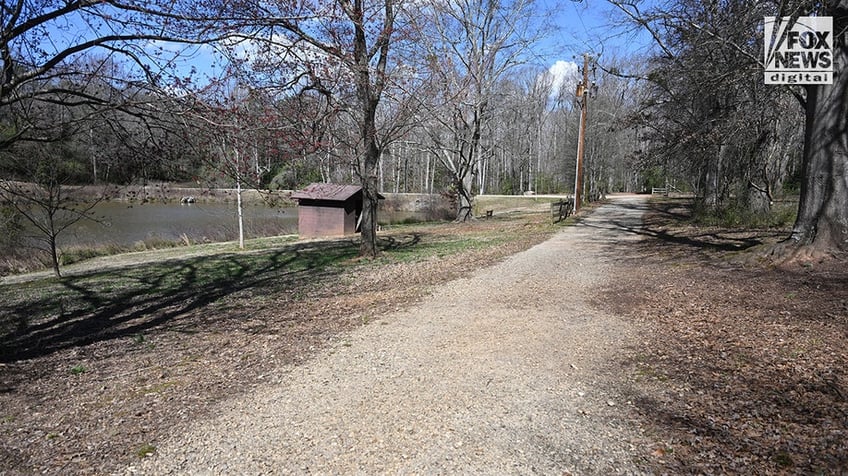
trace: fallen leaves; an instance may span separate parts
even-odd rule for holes
[[[651,238],[634,247],[626,272],[620,272],[598,299],[599,304],[643,323],[648,340],[627,358],[625,364],[634,374],[632,396],[643,419],[657,439],[670,437],[673,443],[648,450],[658,473],[829,473],[848,471],[848,351],[845,344],[848,331],[848,273],[843,262],[792,270],[741,267],[728,261],[726,255],[710,249],[710,242],[697,249],[691,244],[697,237],[696,228],[675,228],[671,222],[652,223],[649,216],[649,226],[665,226],[668,233],[692,238],[674,243]]]

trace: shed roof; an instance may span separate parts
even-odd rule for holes
[[[292,194],[292,199],[305,199],[331,201],[338,201],[343,202],[348,200],[361,191],[362,187],[355,185],[344,185],[325,183],[312,183],[303,189]],[[383,196],[378,194],[379,198]]]
[[[361,190],[361,186],[351,185],[343,185],[324,183],[313,183],[303,189],[292,194],[292,198],[297,199],[308,199],[334,201],[345,201],[352,197]]]

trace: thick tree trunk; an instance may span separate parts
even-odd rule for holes
[[[376,113],[378,100],[372,91],[367,62],[361,65],[361,73],[358,86],[362,110],[360,129],[364,151],[361,171],[361,183],[363,194],[363,206],[360,232],[361,236],[360,255],[365,256],[376,257],[378,253],[377,238],[377,216],[379,185],[379,167],[381,152],[378,146],[376,128]]]
[[[773,198],[767,184],[766,188],[756,185],[752,180],[746,189],[745,203],[749,211],[759,216],[765,216],[770,213],[773,202]]]
[[[376,114],[381,94],[386,68],[389,44],[389,36],[393,19],[393,0],[385,0],[386,36],[379,49],[380,53],[375,75],[377,83],[372,83],[369,55],[363,15],[363,0],[356,0],[353,5],[352,18],[354,25],[354,51],[357,94],[361,110],[360,122],[361,144],[363,153],[360,175],[363,194],[363,207],[360,227],[361,237],[360,252],[362,256],[376,257],[378,253],[377,238],[377,217],[379,186],[378,176],[381,151],[377,141]]]
[[[848,250],[848,168],[848,45],[845,38],[845,29],[848,25],[848,0],[842,0],[833,9],[835,41],[834,50],[834,83],[830,85],[807,86],[805,138],[803,156],[803,177],[798,214],[789,242],[803,250],[806,254],[817,255]]]
[[[473,212],[473,186],[477,175],[479,158],[483,115],[487,107],[487,100],[483,99],[482,85],[477,83],[477,100],[470,125],[470,130],[466,129],[466,133],[470,132],[470,140],[467,146],[460,146],[460,160],[459,173],[454,172],[455,185],[458,196],[457,216],[456,222],[464,222],[474,219]],[[461,144],[463,140],[456,141]]]
[[[361,173],[361,183],[363,194],[363,206],[360,232],[361,236],[360,255],[365,256],[376,257],[378,253],[377,240],[377,212],[379,201],[378,169],[380,153],[376,140],[375,114],[376,108],[376,102],[373,107],[367,108],[365,112],[365,118],[362,126],[365,145],[365,151]]]
[[[706,210],[713,211],[717,210],[721,203],[721,191],[722,169],[723,161],[728,149],[727,144],[720,144],[717,155],[712,162],[708,162],[705,166],[703,180],[703,191],[702,204]]]
[[[368,174],[367,158],[366,161],[366,170],[361,179],[363,194],[363,206],[360,233],[361,233],[360,256],[376,257],[378,253],[377,238],[377,211],[379,202],[378,195],[378,181],[375,173]]]

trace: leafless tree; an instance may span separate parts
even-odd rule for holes
[[[534,3],[530,0],[521,0],[507,3],[494,0],[462,0],[455,2],[425,1],[416,20],[425,54],[429,61],[431,91],[422,110],[427,117],[426,124],[432,151],[451,174],[454,190],[458,198],[457,221],[465,221],[473,217],[473,187],[483,159],[492,150],[482,150],[492,142],[484,141],[483,136],[486,123],[491,118],[492,104],[496,100],[496,89],[507,73],[524,62],[529,48],[539,37],[532,18]]]
[[[139,150],[140,168],[146,169],[152,146],[163,139],[164,106],[179,103],[170,101],[168,90],[184,79],[173,66],[178,53],[162,47],[165,43],[196,44],[216,40],[195,24],[199,10],[189,2],[126,0],[11,0],[0,3],[0,147],[4,198],[26,218],[48,243],[55,272],[59,273],[56,236],[78,220],[86,218],[97,197],[85,205],[68,203],[67,184],[80,182],[79,165],[86,161],[71,160],[66,152],[71,149],[80,150],[80,155],[88,155],[92,177],[96,180],[119,168],[133,169],[122,164],[110,170],[107,153],[120,150],[124,164],[133,158],[124,151]],[[107,142],[120,147],[102,147]]]
[[[378,164],[382,149],[377,119],[380,106],[392,75],[390,55],[393,45],[402,40],[396,33],[399,0],[328,0],[313,2],[266,2],[249,5],[220,3],[224,10],[224,17],[231,19],[223,28],[235,30],[246,41],[259,46],[265,72],[280,70],[284,75],[265,78],[267,84],[272,84],[281,89],[310,89],[325,95],[352,117],[357,133],[353,147],[358,174],[362,182],[364,202],[361,220],[361,254],[369,256],[377,255]]]
[[[56,277],[61,277],[59,244],[58,239],[68,229],[77,223],[84,220],[99,221],[93,212],[94,207],[106,196],[102,194],[95,198],[75,196],[68,183],[75,172],[73,168],[74,163],[67,156],[74,153],[67,144],[53,142],[28,153],[25,158],[19,157],[11,158],[27,162],[29,181],[25,182],[5,179],[0,179],[0,202],[10,207],[31,226],[28,228],[34,231],[35,247],[48,252],[49,262]],[[9,160],[8,151],[3,151],[4,159]]]
[[[805,112],[801,174],[801,192],[797,218],[789,240],[776,252],[783,256],[797,253],[824,254],[848,250],[848,183],[845,179],[848,149],[848,74],[845,69],[848,59],[848,2],[768,1],[695,2],[683,0],[658,8],[640,10],[641,2],[611,1],[630,19],[653,36],[659,49],[655,69],[649,77],[657,89],[655,104],[675,105],[683,115],[667,116],[676,131],[664,141],[677,140],[679,154],[700,165],[703,196],[707,205],[716,205],[728,193],[749,197],[725,186],[735,181],[771,201],[775,187],[793,167],[786,163],[796,145],[785,140],[794,136],[786,126],[798,117],[785,98],[793,97],[800,101]],[[762,86],[762,65],[760,61],[763,39],[758,27],[764,15],[796,17],[809,14],[833,16],[834,31],[834,84],[797,87]]]

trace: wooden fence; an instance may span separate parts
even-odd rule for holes
[[[574,207],[574,198],[566,198],[568,199],[561,200],[551,203],[551,217],[552,223],[557,223],[561,221],[570,216],[573,211]]]

